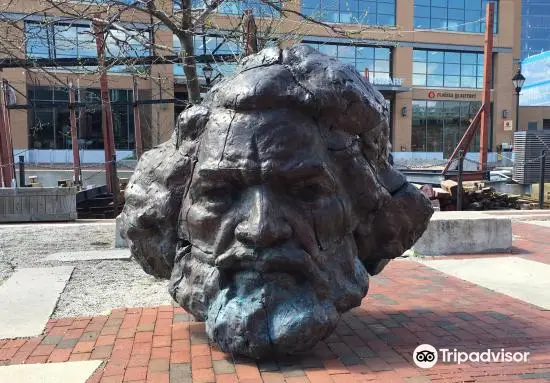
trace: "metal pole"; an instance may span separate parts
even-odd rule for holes
[[[495,4],[492,2],[488,2],[486,9],[486,26],[485,37],[484,60],[484,76],[483,83],[482,104],[484,107],[481,121],[480,144],[480,164],[478,170],[483,171],[486,169],[489,138],[489,127],[490,123],[489,119],[491,96],[492,61],[493,49],[493,35],[494,13]]]
[[[8,107],[9,93],[9,83],[7,79],[3,79],[3,104],[4,110],[5,128],[8,138],[7,142],[9,146],[9,152],[8,154],[10,159],[12,174],[12,179],[11,184],[17,185],[16,174],[16,170],[13,146],[13,137],[11,131],[11,124],[10,113]]]
[[[74,87],[71,81],[69,84],[69,108],[70,114],[71,136],[73,159],[74,177],[74,181],[77,186],[82,186],[81,173],[81,168],[79,154],[79,149],[77,127],[76,108],[75,104],[76,100],[76,96]]]
[[[138,102],[138,87],[137,80],[134,76],[133,81],[133,109],[134,129],[136,152],[136,156],[138,160],[139,160],[143,152],[142,136],[141,133],[140,118]]]
[[[94,21],[93,26],[96,39],[96,45],[98,57],[98,60],[101,72],[100,77],[101,97],[103,112],[103,133],[105,157],[105,166],[107,186],[110,193],[115,193],[115,186],[112,182],[116,175],[113,175],[113,157],[115,149],[113,130],[112,115],[109,93],[107,73],[105,66],[104,48],[105,42],[103,30],[99,24]],[[95,16],[99,18],[100,14]]]
[[[116,155],[116,151],[113,155],[113,161],[112,165],[113,169],[113,173],[112,174],[113,178],[110,183],[114,186],[113,196],[114,208],[114,216],[116,217],[118,214],[118,207],[119,191],[119,187],[117,174],[117,170],[116,168],[117,164]]]
[[[518,88],[516,88],[517,99],[516,108],[516,119],[515,132],[518,132],[519,128],[519,112],[520,96],[520,92]]]
[[[25,177],[25,168],[24,157],[25,156],[21,155],[19,157],[19,179],[20,179],[19,183],[19,187],[24,187],[26,186]]]
[[[463,199],[463,167],[464,155],[464,151],[461,150],[459,153],[458,167],[457,182],[458,183],[457,188],[457,211],[462,211]]]
[[[539,196],[539,209],[544,209],[544,194],[545,174],[546,152],[547,151],[543,150],[542,153],[540,161],[541,168],[540,171],[540,177]]]
[[[7,107],[7,102],[6,98],[7,94],[4,90],[6,84],[5,80],[2,79],[0,97],[0,172],[2,176],[1,178],[4,187],[12,187],[12,181],[15,177],[15,172],[13,152],[9,122],[9,117]],[[0,182],[0,187],[3,185]]]

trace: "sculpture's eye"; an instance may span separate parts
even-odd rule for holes
[[[316,181],[300,183],[291,186],[290,191],[290,195],[294,198],[303,203],[312,204],[319,202],[320,200],[333,194],[333,188],[327,185],[322,182]]]
[[[224,210],[230,207],[233,201],[233,195],[232,191],[230,187],[209,187],[211,188],[202,189],[194,198],[198,203],[203,204],[206,209],[218,211]]]

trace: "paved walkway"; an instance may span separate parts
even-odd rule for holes
[[[107,316],[68,318],[48,321],[44,335],[26,339],[0,340],[0,365],[96,360],[103,362],[87,382],[234,382],[356,382],[502,382],[507,381],[550,382],[550,312],[525,302],[443,273],[411,260],[399,260],[391,263],[381,275],[373,278],[369,294],[359,307],[344,315],[334,334],[316,347],[310,355],[282,360],[259,363],[225,354],[208,344],[203,324],[195,322],[180,307],[128,308],[114,310]],[[442,348],[467,352],[493,350],[530,352],[527,363],[480,363],[470,362],[462,364],[439,363],[431,369],[422,369],[415,366],[411,357],[417,345],[426,343]],[[550,228],[527,223],[514,223],[515,249],[512,255],[488,255],[483,257],[518,257],[550,264]],[[444,259],[463,258],[459,256]]]

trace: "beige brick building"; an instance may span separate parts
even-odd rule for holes
[[[486,0],[352,0],[345,2],[332,1],[294,0],[284,4],[288,8],[309,15],[336,28],[357,31],[346,36],[322,25],[305,22],[298,15],[290,13],[276,25],[270,37],[284,45],[302,41],[355,66],[362,73],[382,92],[391,107],[392,142],[396,157],[445,158],[455,146],[480,106],[483,71],[483,55]],[[28,150],[29,160],[62,162],[66,157],[70,163],[70,140],[66,140],[67,107],[41,108],[40,103],[52,99],[64,100],[62,92],[56,93],[56,80],[31,70],[4,68],[3,75],[16,90],[16,104],[33,104],[29,109],[11,109],[13,140],[15,150]],[[505,121],[515,121],[516,98],[511,79],[515,73],[520,55],[521,0],[496,0],[490,140],[490,150],[495,151],[498,145],[512,143],[513,131]],[[240,44],[223,38],[227,31],[235,28],[245,7],[253,8],[260,17],[266,8],[255,0],[243,1],[226,1],[209,24],[217,27],[195,38],[196,54],[241,54]],[[185,80],[180,66],[167,64],[151,66],[151,77],[139,82],[141,98],[186,98]],[[172,131],[174,119],[182,105],[166,104],[141,106],[147,144],[152,145],[167,139]],[[91,110],[80,116],[79,135],[84,162],[92,162],[101,149],[100,110]],[[116,145],[122,156],[131,153],[134,144],[131,106],[117,106],[115,126]],[[111,72],[109,78],[112,97],[131,102],[132,76],[123,72]],[[97,98],[98,76],[57,71],[59,77],[73,76],[82,93]],[[29,36],[15,35],[18,40],[25,41],[25,53],[43,57],[58,51],[60,46],[37,43],[36,53]],[[234,62],[214,62],[214,78],[228,75],[234,67]],[[155,30],[155,40],[178,46],[167,27]],[[23,12],[39,2],[24,0],[14,5],[13,14]],[[78,53],[90,48],[84,38]],[[71,25],[86,28],[87,22],[77,23],[72,20]],[[37,23],[31,17],[21,23]],[[475,142],[470,151],[477,151],[479,145]],[[522,120],[529,121],[530,116],[522,115]],[[200,65],[201,83],[205,83]],[[144,26],[148,23],[145,17],[141,22]],[[259,18],[259,26],[267,24]]]

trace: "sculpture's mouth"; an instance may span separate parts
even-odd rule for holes
[[[287,283],[289,275],[296,283],[301,284],[307,282],[313,283],[318,289],[326,289],[329,287],[328,278],[317,265],[309,254],[303,250],[294,248],[273,248],[258,250],[239,247],[226,252],[215,259],[215,264],[222,274],[230,278],[237,275],[257,275],[264,279],[276,282]]]

